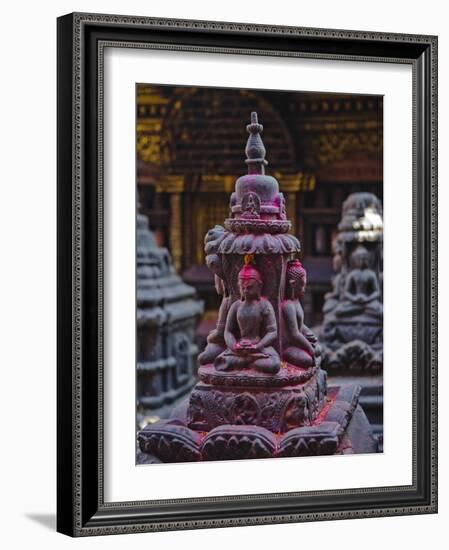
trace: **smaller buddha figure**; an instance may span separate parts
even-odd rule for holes
[[[381,294],[378,279],[376,273],[368,266],[369,254],[365,246],[359,245],[352,254],[353,269],[347,274],[342,297],[343,301],[335,308],[334,312],[337,317],[354,316],[363,315],[380,319],[383,314],[383,307],[380,300]]]
[[[280,219],[285,220],[287,219],[286,207],[286,203],[284,195],[281,192],[280,194],[280,202],[279,213]]]
[[[284,328],[283,333],[283,359],[290,364],[299,367],[305,368],[312,367],[315,363],[315,358],[319,353],[319,349],[316,337],[304,323],[304,313],[300,301],[304,293],[306,282],[306,272],[299,260],[290,261],[287,267],[286,280],[286,296],[282,304],[282,319]]]
[[[275,312],[269,300],[261,296],[262,286],[262,278],[258,270],[252,264],[246,264],[240,271],[238,276],[241,299],[234,302],[229,309],[224,334],[227,349],[216,358],[214,363],[217,370],[225,370],[249,368],[254,368],[259,371],[275,374],[280,370],[280,358],[273,346],[278,334]]]
[[[255,219],[260,218],[260,200],[257,194],[249,192],[243,197],[242,202],[242,217],[251,219]]]
[[[222,353],[226,348],[226,344],[224,339],[224,335],[226,320],[230,304],[230,298],[225,286],[224,282],[217,274],[214,276],[215,288],[218,294],[223,297],[219,310],[217,324],[216,328],[210,332],[207,338],[207,345],[202,353],[198,357],[199,364],[202,365],[213,363],[220,353]]]
[[[323,308],[323,313],[326,314],[332,311],[338,305],[340,297],[343,292],[344,285],[343,260],[342,254],[338,251],[333,257],[333,268],[336,273],[332,281],[332,285],[333,287],[332,291],[325,294],[325,300]]]

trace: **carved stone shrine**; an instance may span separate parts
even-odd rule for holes
[[[137,408],[138,421],[149,414],[157,414],[163,406],[173,402],[188,392],[196,381],[196,361],[198,350],[194,342],[194,332],[197,321],[203,310],[203,303],[196,298],[195,289],[183,282],[174,269],[168,250],[157,245],[153,234],[148,227],[148,218],[138,212],[136,237],[137,245]]]
[[[383,233],[382,206],[378,198],[370,193],[354,193],[347,198],[343,205],[342,217],[336,242],[334,260],[335,275],[331,292],[326,295],[323,309],[324,322],[317,332],[322,347],[322,364],[334,381],[357,382],[361,387],[359,402],[370,421],[374,433],[382,446],[383,422],[383,310],[382,299],[383,265]]]
[[[298,239],[289,232],[291,225],[286,215],[286,205],[276,179],[265,174],[265,149],[260,134],[263,130],[256,113],[252,113],[246,150],[248,173],[237,180],[230,202],[230,214],[224,225],[212,228],[205,237],[206,263],[214,274],[217,291],[222,297],[217,327],[208,337],[207,346],[199,357],[198,382],[186,400],[174,410],[170,418],[147,426],[138,435],[140,450],[148,455],[148,462],[170,462],[321,455],[349,452],[376,452],[376,447],[366,418],[358,405],[359,386],[327,388],[326,373],[320,368],[321,356],[316,336],[305,325],[301,301],[306,285],[306,273],[298,258],[300,247]]]
[[[357,374],[376,374],[382,371],[383,359],[383,348],[382,255],[383,232],[382,207],[376,196],[370,193],[354,193],[347,198],[343,205],[342,219],[338,227],[339,231],[337,239],[334,260],[335,275],[331,292],[326,295],[323,308],[324,318],[320,336],[322,346],[323,364],[330,374],[348,373]]]

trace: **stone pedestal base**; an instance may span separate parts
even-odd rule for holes
[[[365,374],[374,375],[382,372],[383,362],[383,327],[382,320],[369,318],[363,315],[347,318],[337,318],[332,314],[327,314],[323,326],[319,327],[316,331],[320,341],[322,352],[323,367],[328,371],[329,375],[336,375],[346,372],[354,374]]]
[[[352,385],[359,385],[361,389],[359,397],[359,405],[363,410],[370,424],[373,434],[379,442],[379,449],[382,450],[383,446],[383,382],[382,375],[376,376],[361,375],[357,376],[350,373],[344,373],[342,375],[328,378],[328,383],[333,386]]]
[[[287,457],[377,452],[376,442],[372,435],[368,421],[358,404],[359,386],[349,386],[347,387],[330,387],[324,406],[313,424],[288,430],[284,433],[276,432],[259,425],[238,424],[225,424],[217,426],[209,431],[198,431],[188,427],[187,402],[175,410],[171,419],[150,425],[138,433],[139,449],[148,456],[147,460],[140,458],[139,463],[150,462],[188,462],[192,461]]]
[[[302,369],[283,367],[277,375],[265,375],[251,369],[240,371],[223,372],[215,370],[212,364],[199,368],[200,381],[191,392],[187,414],[188,427],[198,432],[208,432],[222,425],[252,425],[264,428],[274,433],[283,433],[293,428],[313,424],[323,407],[326,394],[326,372],[318,368]]]

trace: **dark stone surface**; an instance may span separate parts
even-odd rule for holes
[[[373,376],[363,375],[354,376],[347,374],[341,374],[340,376],[328,377],[328,384],[339,386],[346,385],[359,385],[361,389],[358,401],[364,412],[370,424],[373,434],[379,443],[379,452],[382,448],[383,434],[383,382],[382,375]]]
[[[171,462],[285,457],[378,452],[378,445],[365,414],[358,404],[359,386],[346,386],[339,388],[331,387],[328,392],[332,397],[327,400],[327,407],[323,407],[320,419],[314,424],[290,429],[281,434],[258,425],[246,424],[237,425],[224,423],[208,431],[194,430],[185,425],[186,402],[179,406],[172,419],[149,425],[137,435],[141,452],[149,455],[148,464],[154,461]],[[147,463],[141,456],[138,463]]]
[[[148,426],[138,433],[138,439],[140,450],[145,453],[155,456],[163,462],[189,462],[201,460],[200,445],[202,439],[200,435],[196,432],[183,425],[178,420],[165,420]]]
[[[319,370],[307,382],[283,387],[259,387],[255,386],[243,387],[210,385],[201,382],[196,385],[191,394],[188,412],[188,421],[191,428],[201,431],[208,431],[222,424],[249,424],[261,426],[275,432],[284,432],[294,427],[312,424],[319,414],[324,404],[326,392],[326,377],[324,371]]]
[[[326,421],[316,426],[297,428],[290,431],[285,434],[280,441],[277,455],[283,457],[311,456],[322,455],[331,455],[336,453],[343,430],[342,426],[337,422],[332,422]]]
[[[368,420],[363,410],[359,404],[353,414],[346,431],[349,442],[353,453],[374,453],[379,452],[377,440],[373,434]]]
[[[213,364],[200,366],[198,370],[198,376],[201,382],[215,386],[236,387],[254,387],[261,388],[265,387],[278,388],[305,383],[316,374],[316,368],[299,368],[286,365],[275,374],[269,373],[262,373],[250,368],[239,371],[217,371]]]
[[[194,342],[194,328],[199,316],[203,310],[203,303],[196,299],[195,288],[185,284],[175,271],[168,250],[157,246],[154,236],[149,229],[147,217],[138,213],[137,220],[137,335],[138,339],[137,352],[137,403],[138,419],[152,414],[160,416],[166,405],[175,401],[181,396],[189,391],[195,382],[197,348]]]
[[[277,443],[275,435],[270,431],[259,426],[238,425],[222,425],[210,431],[205,437],[201,445],[202,460],[224,460],[237,459],[268,458],[273,457],[276,452]]]

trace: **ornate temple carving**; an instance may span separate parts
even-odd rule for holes
[[[346,371],[376,373],[382,369],[383,355],[382,253],[383,229],[381,204],[374,194],[366,193],[356,193],[349,196],[343,205],[343,213],[339,228],[334,259],[335,274],[332,291],[325,296],[325,302],[323,307],[324,319],[320,335],[323,351],[323,362],[327,369],[333,373]]]
[[[338,453],[349,422],[358,406],[358,388],[354,387],[349,393],[342,388],[328,388],[325,370],[321,370],[321,351],[316,337],[305,324],[301,302],[306,286],[306,273],[298,258],[300,251],[300,241],[289,232],[291,225],[286,216],[286,204],[276,179],[265,174],[265,149],[261,137],[262,127],[253,111],[247,130],[250,134],[246,148],[248,172],[237,180],[230,201],[230,213],[223,226],[216,226],[207,233],[205,239],[206,264],[214,274],[217,291],[222,299],[217,327],[209,336],[205,350],[199,357],[198,381],[184,403],[174,410],[169,420],[149,425],[138,433],[140,451],[150,456],[149,461],[215,460]],[[366,452],[375,452],[375,443],[368,430],[364,432],[369,442],[364,448]]]
[[[197,320],[203,309],[203,303],[196,298],[195,289],[185,284],[175,271],[168,250],[157,246],[153,233],[149,230],[147,217],[138,212],[137,217],[137,350],[137,397],[138,417],[142,417],[149,413],[153,414],[164,405],[172,402],[187,392],[195,382],[197,347],[194,342],[194,330]]]

